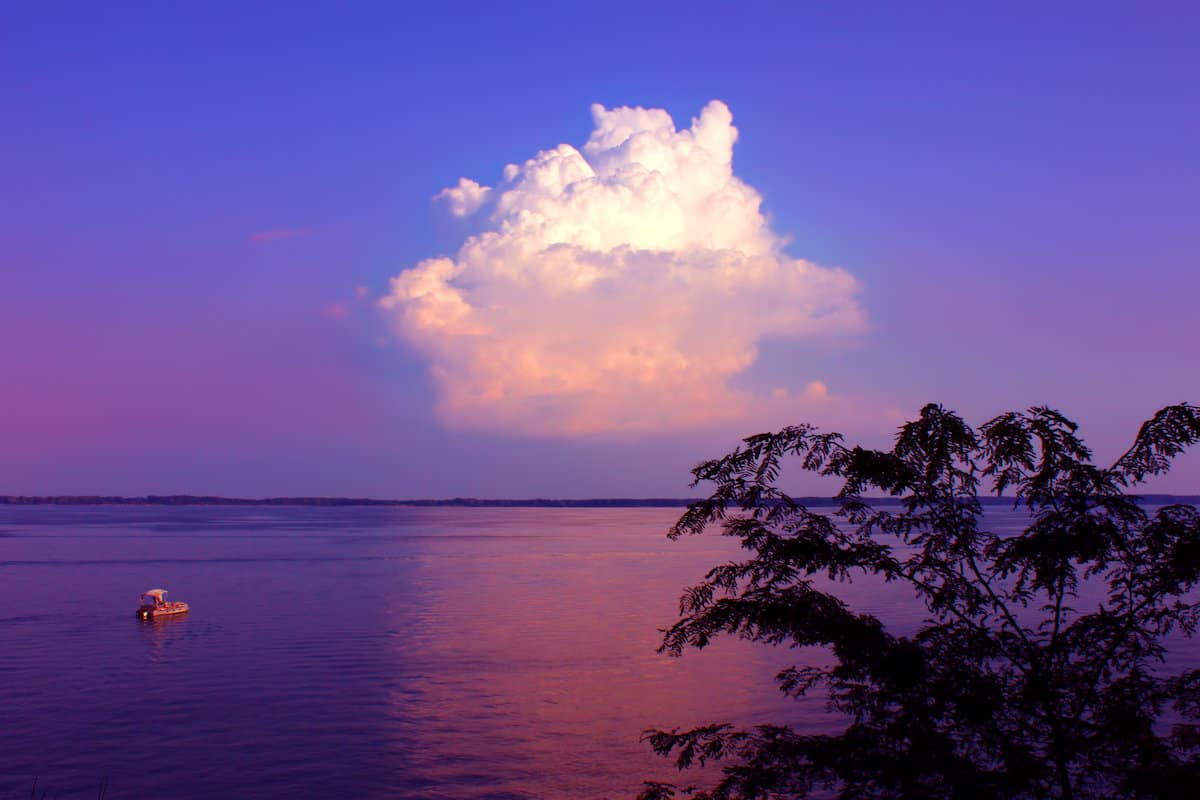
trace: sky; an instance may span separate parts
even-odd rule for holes
[[[1200,202],[1200,13],[1193,4],[816,4],[782,3],[431,4],[333,3],[21,3],[0,9],[0,494],[186,494],[424,497],[688,497],[689,469],[752,433],[807,421],[870,446],[886,446],[899,425],[932,400],[979,424],[1004,411],[1049,404],[1076,420],[1101,461],[1120,454],[1142,421],[1166,403],[1198,402]],[[1151,490],[1200,493],[1200,455],[1190,454]],[[800,475],[789,488],[819,494],[832,485]]]

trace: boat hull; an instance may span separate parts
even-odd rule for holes
[[[172,602],[162,606],[152,607],[140,607],[137,612],[137,617],[141,619],[154,619],[179,615],[187,613],[189,609],[188,604],[181,602]]]

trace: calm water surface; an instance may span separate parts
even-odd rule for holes
[[[602,798],[633,797],[643,779],[674,779],[676,772],[638,740],[642,729],[713,722],[788,722],[810,728],[830,727],[819,701],[789,702],[776,692],[770,678],[798,654],[729,640],[676,660],[656,653],[660,628],[675,620],[679,592],[712,565],[738,555],[730,543],[713,534],[672,543],[663,536],[677,509],[480,509],[117,507],[0,507],[0,798],[28,798],[34,783],[51,798],[92,797],[106,780],[109,798]],[[902,587],[856,584],[844,593],[860,609],[877,612],[900,628],[916,626],[922,614]],[[186,618],[142,623],[133,617],[140,591],[160,585],[193,608]],[[1017,517],[994,509],[987,514],[994,528],[1016,528]]]

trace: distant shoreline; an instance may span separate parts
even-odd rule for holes
[[[152,495],[140,497],[63,495],[59,496],[0,496],[0,505],[144,505],[167,506],[318,506],[341,507],[355,506],[402,507],[490,507],[569,508],[640,508],[649,507],[672,508],[684,507],[699,499],[675,498],[506,499],[459,498],[402,500],[361,498],[319,497],[234,498],[215,496],[171,495]],[[1144,503],[1154,505],[1178,503],[1200,505],[1200,495],[1145,494],[1136,496]],[[807,496],[793,498],[803,505],[820,506],[837,505],[831,497]],[[1013,497],[980,496],[980,504],[992,506],[1012,505]],[[898,505],[900,498],[864,498],[874,505]]]

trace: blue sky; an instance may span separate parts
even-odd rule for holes
[[[850,406],[912,413],[929,399],[944,402],[978,421],[1008,409],[1046,402],[1077,418],[1101,455],[1114,455],[1140,421],[1165,403],[1200,399],[1200,374],[1194,368],[1200,194],[1198,13],[1190,4],[1119,5],[963,4],[822,8],[797,4],[457,5],[215,4],[32,4],[4,9],[0,33],[0,228],[5,263],[0,312],[9,389],[1,403],[0,492],[560,496],[681,494],[691,464],[774,420],[746,418],[734,425],[637,435],[537,436],[502,430],[452,430],[438,414],[429,355],[397,335],[369,299],[387,294],[389,279],[428,257],[454,254],[472,229],[430,201],[463,176],[494,186],[503,168],[563,142],[581,146],[594,128],[589,105],[665,108],[681,129],[713,98],[726,103],[741,134],[732,156],[735,175],[760,194],[773,231],[791,238],[785,253],[854,275],[867,325],[835,341],[767,337],[758,343],[758,359],[731,382],[753,393],[817,377]],[[813,413],[872,443],[883,443],[890,419]],[[1190,456],[1162,489],[1200,492],[1200,460]]]

